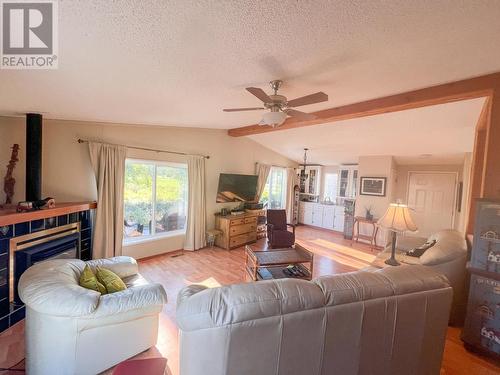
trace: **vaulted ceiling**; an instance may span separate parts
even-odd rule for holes
[[[340,2],[326,0],[296,1],[208,1],[137,1],[133,0],[109,1],[96,0],[78,1],[59,1],[59,69],[51,71],[22,71],[0,70],[0,115],[14,115],[29,111],[44,112],[46,117],[95,121],[220,128],[232,128],[259,122],[261,112],[223,113],[221,108],[255,106],[259,101],[243,90],[249,85],[268,89],[267,81],[278,78],[285,80],[282,92],[291,99],[317,91],[329,93],[329,102],[300,108],[306,111],[318,110],[493,72],[500,70],[500,2],[494,0],[472,1],[451,0],[389,1],[356,0]]]

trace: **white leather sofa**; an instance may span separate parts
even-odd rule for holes
[[[292,279],[284,279],[234,285],[211,289],[195,285],[186,287],[178,294],[177,321],[180,330],[180,375],[330,375],[335,374],[348,375],[361,374],[384,375],[438,375],[440,370],[452,293],[447,279],[443,275],[423,266],[402,266],[382,269],[374,272],[358,272],[321,277],[311,282]]]
[[[396,259],[403,264],[414,265],[423,265],[431,268],[443,274],[447,277],[454,292],[452,307],[450,317],[450,324],[455,325],[459,325],[463,324],[467,302],[467,275],[466,266],[468,255],[468,248],[464,235],[458,231],[452,230],[443,230],[433,234],[427,238],[423,237],[414,237],[408,236],[402,237],[398,237],[396,249]],[[427,242],[428,241],[436,240],[436,244],[425,252],[420,258],[405,255],[406,252]],[[378,254],[372,265],[379,268],[384,267],[388,267],[384,262],[391,255],[391,245]]]
[[[43,262],[30,267],[20,278],[19,287],[20,298],[26,305],[26,372],[31,375],[49,375],[97,374],[114,365],[155,345],[157,340],[159,314],[167,300],[163,287],[159,284],[149,284],[138,272],[138,266],[133,258],[122,256],[114,258],[88,261],[62,259]],[[78,279],[86,264],[95,269],[97,265],[110,269],[123,279],[129,289],[124,291],[106,295],[78,286]]]

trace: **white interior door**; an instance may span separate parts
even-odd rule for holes
[[[413,209],[412,216],[418,228],[418,232],[415,235],[426,237],[437,231],[444,229],[451,229],[454,225],[454,218],[456,189],[457,177],[456,173],[410,172],[408,184],[408,206]]]

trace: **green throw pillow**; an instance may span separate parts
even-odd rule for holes
[[[103,268],[98,268],[96,272],[97,279],[104,285],[108,293],[112,293],[121,291],[127,289],[125,284],[118,275],[111,271],[107,269]]]
[[[99,282],[89,266],[87,264],[80,276],[79,281],[79,285],[85,288],[93,290],[101,293],[106,295],[107,291],[104,285]]]

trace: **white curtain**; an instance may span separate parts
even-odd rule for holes
[[[204,247],[206,242],[206,208],[205,185],[205,158],[198,156],[188,156],[188,214],[186,234],[184,248],[186,250],[196,250]]]
[[[93,247],[93,258],[96,259],[122,255],[123,226],[124,222],[123,214],[124,194],[124,180],[126,153],[126,148],[122,146],[109,145],[93,142],[89,142],[89,150],[91,162],[94,171],[97,187],[98,198],[94,230]]]
[[[258,163],[256,166],[256,174],[258,175],[257,188],[256,200],[259,202],[263,193],[269,175],[271,170],[271,165],[267,165]]]
[[[294,190],[296,177],[295,176],[295,168],[286,168],[287,174],[286,197],[286,204],[287,222],[292,224],[296,224],[293,221],[293,214],[294,204],[295,199],[294,198],[295,194]]]

